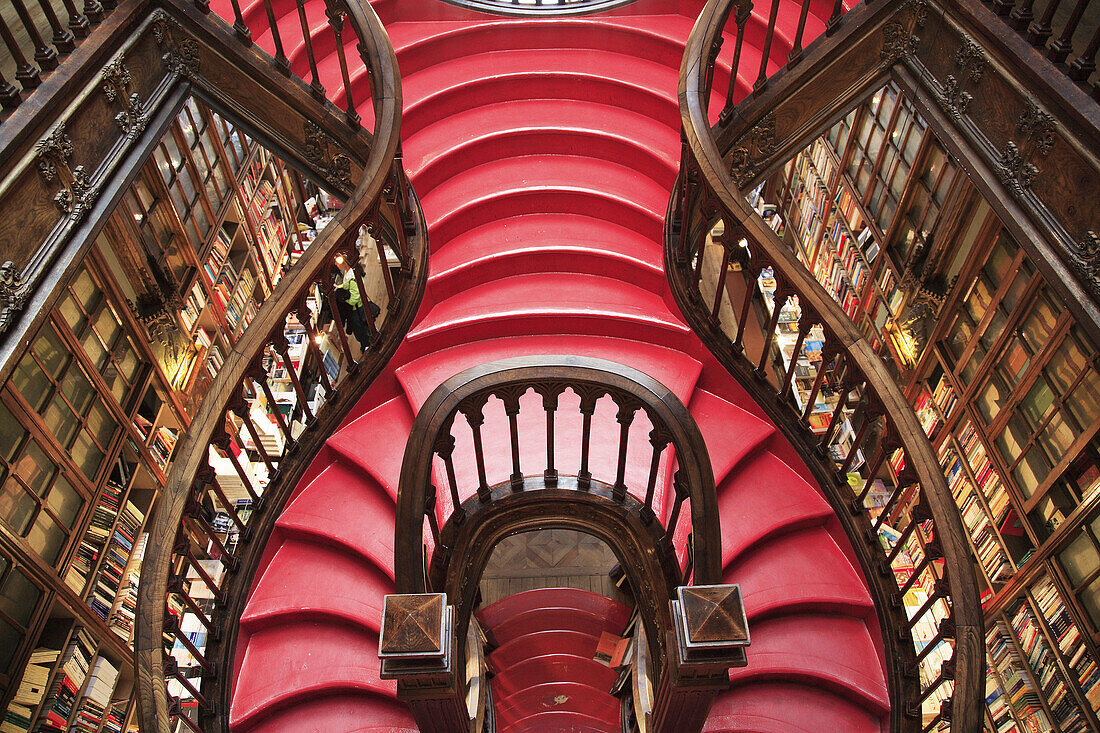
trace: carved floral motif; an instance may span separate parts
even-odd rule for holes
[[[139,95],[130,91],[132,79],[131,74],[124,62],[124,57],[120,54],[103,69],[103,89],[108,101],[112,103],[120,101],[124,109],[115,116],[115,121],[128,137],[136,137],[144,130],[148,123],[149,115]]]
[[[351,163],[350,157],[340,150],[338,143],[313,122],[307,120],[304,125],[305,141],[304,156],[329,182],[345,190],[350,190],[353,186],[350,175]]]
[[[35,151],[38,163],[38,170],[48,184],[58,180],[63,188],[55,195],[54,200],[60,210],[76,221],[82,219],[94,202],[98,192],[97,188],[91,184],[84,166],[70,167],[70,163],[74,150],[73,143],[65,131],[65,124],[62,120],[46,136],[36,144]]]
[[[735,145],[731,155],[731,175],[738,186],[745,186],[757,175],[759,168],[758,161],[774,152],[776,145],[776,122],[774,113],[769,112]]]
[[[18,314],[25,306],[28,291],[27,284],[13,262],[7,261],[0,265],[0,334],[6,332],[10,327]]]
[[[1094,231],[1090,230],[1080,242],[1071,241],[1066,245],[1076,268],[1096,297],[1100,297],[1100,236]]]

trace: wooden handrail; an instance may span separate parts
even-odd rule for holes
[[[426,225],[401,164],[399,141],[402,100],[395,53],[381,23],[369,5],[344,0],[326,2],[333,30],[340,39],[346,19],[357,38],[361,59],[367,68],[374,116],[372,147],[360,180],[343,207],[274,290],[226,360],[177,448],[144,562],[135,636],[141,730],[169,731],[173,716],[193,730],[227,730],[228,678],[241,606],[275,516],[323,441],[397,349],[413,320],[425,287],[427,267]],[[345,336],[334,295],[335,266],[343,260],[364,299],[363,317],[370,331],[358,354]],[[314,340],[322,337],[316,314],[306,304],[312,292],[330,304],[342,365],[335,376],[329,374]],[[275,360],[286,368],[303,418],[298,425],[278,411],[265,366]],[[266,490],[252,484],[233,447],[237,430],[247,431],[272,474]],[[208,463],[211,450],[232,464],[252,502],[241,512],[222,489]],[[280,456],[264,450],[252,419],[250,401],[266,401],[275,417],[283,448]],[[188,690],[199,706],[199,722],[192,721],[166,691],[166,677]],[[210,543],[227,575],[219,579],[194,555],[194,537]],[[198,649],[180,629],[180,616],[191,615],[209,633],[207,649]],[[342,42],[338,43],[345,87],[345,112],[349,126],[358,127],[357,103],[352,96]],[[186,646],[200,666],[185,673],[165,651],[166,640]],[[308,336],[296,360],[283,333],[287,323],[298,322]],[[212,525],[211,503],[225,515],[237,543],[223,543]],[[242,43],[266,29],[245,27],[235,1],[236,34]],[[307,379],[323,389],[324,403],[313,413]],[[214,597],[214,612],[191,596],[194,585],[205,587],[200,597]],[[378,324],[366,308],[370,294],[381,308]],[[290,73],[283,59],[267,57],[272,65]],[[199,16],[202,23],[223,24],[220,19]],[[397,274],[391,276],[389,261],[401,263]],[[195,6],[205,13],[204,3],[197,0]],[[178,616],[165,608],[170,602]]]
[[[638,500],[644,524],[660,521],[669,544],[679,528],[683,503],[690,503],[690,530],[694,536],[692,557],[694,581],[699,584],[721,583],[721,541],[713,474],[704,441],[687,409],[671,391],[652,378],[632,368],[600,359],[566,356],[534,356],[501,360],[469,369],[447,380],[434,391],[417,414],[404,455],[397,502],[395,541],[395,581],[397,593],[427,593],[427,569],[423,550],[424,524],[426,518],[435,544],[439,547],[439,524],[462,521],[463,492],[472,487],[459,487],[455,478],[453,425],[461,414],[469,426],[477,475],[477,499],[483,504],[492,501],[492,487],[487,483],[481,433],[485,405],[492,396],[502,401],[511,426],[515,426],[522,396],[530,390],[541,396],[547,424],[547,466],[536,474],[519,467],[519,433],[510,429],[513,469],[509,482],[514,490],[523,490],[525,478],[535,476],[553,486],[560,477],[554,465],[554,420],[559,397],[569,389],[579,396],[583,424],[580,451],[580,469],[575,478],[580,491],[598,481],[610,486],[614,500],[622,504],[630,493]],[[600,399],[606,395],[614,402],[619,429],[618,458],[614,475],[594,476],[588,461],[592,438],[592,419]],[[647,487],[626,486],[624,472],[631,426],[638,412],[646,414],[652,427],[649,437],[653,449]],[[654,488],[662,462],[676,457],[675,501],[661,517],[654,513]],[[446,501],[438,501],[432,479],[433,461],[438,457],[447,474]]]
[[[722,123],[712,129],[707,113],[717,49],[737,0],[709,0],[688,41],[680,74],[679,94],[684,142],[681,169],[666,221],[665,265],[674,297],[691,326],[730,373],[747,388],[802,453],[825,490],[853,544],[874,598],[887,647],[893,730],[929,730],[945,724],[956,731],[980,731],[984,667],[982,615],[975,577],[961,520],[933,450],[894,379],[849,318],[748,203],[722,157],[716,137]],[[791,393],[793,365],[802,341],[815,326],[824,333],[823,357],[805,409],[798,409]],[[872,478],[889,460],[897,480],[885,507],[868,506],[871,481],[859,494],[849,487],[846,474],[860,454],[870,463]],[[772,343],[783,307],[798,309],[798,344],[789,369],[771,374]],[[840,397],[820,440],[810,429],[807,418],[820,390],[827,385]],[[849,401],[861,407],[851,448],[835,450],[844,407]],[[918,583],[928,592],[928,602],[909,619],[900,597]],[[931,623],[937,635],[928,645],[915,646],[912,629],[919,623]],[[953,653],[937,670],[928,656],[942,642],[953,643]],[[879,532],[889,520],[897,524],[896,544],[880,545]],[[936,697],[944,700],[926,725],[921,719],[921,705]],[[767,268],[775,281],[774,295],[766,295],[758,280]],[[907,568],[898,560],[909,548],[923,556]],[[720,119],[735,117],[739,110],[733,93]],[[730,263],[739,263],[742,282],[728,283]],[[833,29],[846,25],[842,16],[829,21]],[[727,293],[741,286],[737,299]]]

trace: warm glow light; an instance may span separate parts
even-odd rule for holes
[[[335,261],[338,265],[344,263],[344,258],[342,254],[338,254],[335,259]]]
[[[315,344],[319,345],[322,343],[323,337],[321,334],[317,334],[314,338],[314,340]]]

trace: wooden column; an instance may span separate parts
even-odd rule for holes
[[[737,585],[679,586],[675,600],[670,601],[672,628],[666,631],[666,660],[660,675],[654,703],[653,730],[657,733],[682,733],[702,730],[712,705],[718,694],[729,687],[729,668],[746,666],[747,661],[745,649],[749,643],[747,621],[738,584]]]
[[[453,606],[447,605],[446,593],[387,595],[384,600],[383,618],[379,652],[382,678],[398,680],[398,697],[408,705],[420,730],[441,733],[469,733],[471,726],[465,700],[464,659],[459,658],[453,623]]]

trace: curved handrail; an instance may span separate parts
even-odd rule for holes
[[[601,359],[567,356],[530,356],[497,361],[469,369],[445,381],[429,397],[417,414],[404,455],[397,502],[395,541],[395,580],[397,593],[428,593],[423,541],[425,517],[437,548],[439,544],[436,489],[432,481],[433,462],[438,457],[446,472],[451,513],[447,520],[462,521],[463,501],[457,481],[453,455],[456,442],[451,431],[460,413],[469,426],[478,478],[477,497],[483,504],[492,500],[492,491],[487,481],[481,434],[485,406],[491,397],[500,398],[509,421],[513,473],[509,480],[514,491],[523,491],[526,473],[521,470],[517,422],[522,396],[532,390],[541,397],[546,417],[547,466],[537,477],[554,486],[559,476],[555,466],[555,418],[559,397],[569,389],[578,395],[583,423],[577,483],[581,490],[599,480],[611,486],[614,500],[623,503],[629,494],[625,474],[631,426],[638,411],[644,412],[653,428],[649,435],[652,452],[645,494],[638,490],[643,521],[649,525],[655,518],[665,524],[665,538],[670,544],[679,527],[683,502],[690,502],[692,545],[682,577],[693,577],[697,584],[721,583],[721,539],[712,469],[703,438],[685,406],[670,390],[640,371]],[[593,476],[589,464],[592,419],[601,397],[609,396],[617,408],[615,419],[620,428],[615,476]],[[663,460],[676,459],[675,500],[667,519],[654,515],[655,489]]]
[[[381,23],[369,5],[349,0],[328,0],[331,27],[339,40],[345,16],[358,39],[358,49],[368,72],[374,116],[373,142],[361,179],[345,205],[273,291],[223,365],[177,448],[143,565],[135,640],[142,731],[167,731],[174,716],[195,732],[204,729],[182,712],[166,690],[166,673],[195,699],[204,715],[215,712],[210,690],[226,677],[180,629],[179,618],[166,611],[166,600],[198,619],[215,640],[226,623],[235,630],[236,615],[221,618],[193,600],[187,590],[192,571],[222,612],[248,590],[246,572],[234,576],[239,593],[230,595],[193,556],[191,537],[198,534],[214,548],[223,566],[232,572],[257,560],[259,542],[246,543],[253,526],[248,517],[263,516],[263,501],[237,461],[226,426],[230,412],[237,416],[232,429],[247,429],[270,472],[269,492],[285,497],[319,445],[317,435],[347,414],[362,388],[374,378],[396,350],[414,317],[426,280],[426,226],[402,168],[399,147],[401,92],[395,52]],[[263,364],[278,357],[287,369],[305,419],[302,432],[274,409],[285,452],[271,457],[261,445],[246,398],[275,402]],[[368,282],[384,290],[381,328],[366,318],[371,333],[357,356],[343,331],[334,296],[333,267],[340,257],[346,258],[361,294],[369,294]],[[332,308],[336,335],[347,368],[334,377],[327,372],[314,341],[322,333],[306,301],[316,284]],[[312,376],[324,389],[325,403],[314,416],[283,332],[288,319],[296,318],[309,333],[300,369],[313,368]],[[247,515],[227,499],[207,463],[212,449],[234,465],[253,503]],[[239,534],[244,550],[239,557],[211,528],[210,498],[216,499]],[[203,683],[181,672],[172,656],[164,652],[165,641],[182,643],[198,662]],[[351,93],[345,95],[349,125],[359,125]],[[360,247],[378,258],[373,278]],[[346,91],[350,89],[342,42],[338,43]],[[400,263],[400,275],[392,276],[388,262],[392,256]],[[241,17],[237,0],[232,1],[238,21]]]
[[[945,723],[957,731],[980,731],[983,669],[983,621],[975,577],[961,521],[936,457],[913,411],[890,374],[850,319],[748,204],[723,161],[707,112],[714,64],[728,17],[740,0],[709,0],[689,37],[680,74],[679,96],[684,142],[681,170],[666,220],[665,265],[673,295],[691,326],[729,372],[751,391],[803,454],[824,487],[851,539],[873,593],[886,640],[894,730],[930,730]],[[825,335],[822,360],[804,410],[796,409],[791,387],[796,359],[769,384],[767,370],[780,314],[791,296],[797,296],[798,318],[796,356],[811,329],[819,325]],[[849,488],[846,475],[863,448],[874,477],[888,458],[897,470],[896,485],[885,506],[868,506],[871,480],[858,495]],[[826,379],[841,394],[820,441],[815,438],[806,420]],[[828,451],[840,430],[843,408],[855,397],[863,409],[851,448],[830,459]],[[726,288],[728,265],[738,261],[745,276],[743,303],[734,303]],[[927,601],[909,617],[902,609],[901,595],[919,583],[927,591]],[[745,354],[753,305],[758,306],[760,357],[752,362]],[[893,543],[880,544],[879,532],[892,517],[904,522]],[[777,283],[772,306],[757,278],[769,267]],[[918,624],[930,624],[935,634],[927,644],[914,644],[913,631]],[[931,670],[932,658],[954,639],[951,657]],[[921,708],[938,698],[943,704],[929,711],[930,723],[921,722]],[[909,549],[921,556],[907,569],[897,562]],[[716,279],[701,293],[704,269]],[[728,118],[735,109],[729,103],[722,117]]]

